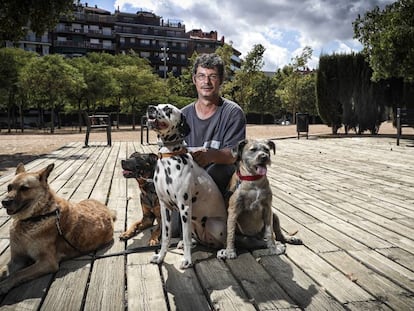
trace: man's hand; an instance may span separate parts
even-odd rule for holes
[[[232,154],[230,149],[226,148],[224,149],[219,149],[221,150],[213,149],[202,149],[191,152],[192,156],[196,163],[202,167],[206,167],[208,165],[213,163],[220,164],[232,164],[234,163],[236,159]]]
[[[210,150],[203,149],[205,150],[199,150],[191,153],[193,157],[193,158],[198,165],[202,167],[206,167],[208,165],[213,162],[212,159]]]

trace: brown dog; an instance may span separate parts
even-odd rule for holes
[[[158,157],[156,154],[150,153],[150,154],[134,152],[128,159],[120,161],[123,169],[123,176],[126,178],[134,178],[137,180],[140,190],[140,199],[143,216],[142,219],[132,224],[128,229],[120,235],[120,240],[128,240],[144,230],[154,225],[154,220],[157,219],[157,224],[155,229],[152,233],[148,244],[151,246],[159,244],[161,230],[160,226],[161,222],[160,205],[155,189],[153,178]]]
[[[233,176],[230,185],[230,189],[233,193],[229,201],[227,227],[227,240],[226,249],[218,250],[217,257],[221,259],[232,259],[237,257],[235,246],[235,240],[236,226],[238,232],[244,236],[253,237],[259,237],[264,240],[269,251],[269,254],[281,254],[285,252],[285,245],[276,242],[276,235],[283,243],[291,240],[284,237],[281,231],[278,217],[272,213],[272,193],[270,185],[266,175],[267,169],[271,162],[270,152],[272,149],[275,154],[275,143],[269,140],[245,140],[240,142],[233,152],[237,155],[238,168]],[[301,244],[298,239],[296,244]]]
[[[84,200],[76,204],[59,197],[50,188],[47,180],[50,173],[54,169],[54,164],[50,164],[45,168],[37,172],[26,172],[23,164],[18,164],[16,171],[16,175],[8,186],[8,192],[2,204],[13,220],[10,230],[10,241],[11,259],[7,266],[3,267],[0,271],[0,294],[6,293],[12,288],[22,283],[36,278],[46,274],[56,272],[59,267],[59,262],[63,259],[74,257],[97,249],[112,241],[113,237],[115,215],[103,204],[95,200]]]

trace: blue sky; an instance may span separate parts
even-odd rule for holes
[[[226,44],[232,42],[233,47],[242,52],[241,58],[245,57],[255,44],[262,44],[265,48],[264,60],[265,64],[263,70],[274,71],[291,62],[292,58],[300,54],[304,46],[310,46],[313,50],[313,57],[309,64],[311,68],[316,68],[321,54],[344,53],[361,50],[361,44],[353,38],[352,22],[357,18],[358,14],[363,14],[377,6],[381,8],[395,1],[389,0],[260,0],[255,1],[247,0],[146,0],[89,0],[87,6],[97,6],[112,12],[119,7],[120,11],[132,13],[142,10],[153,12],[166,20],[178,19],[183,21],[187,31],[194,29],[201,29],[207,32],[213,30],[217,31],[219,37],[224,36]]]

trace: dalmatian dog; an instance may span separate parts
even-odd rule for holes
[[[155,187],[160,202],[161,212],[161,221],[162,225],[161,246],[159,253],[154,255],[151,262],[158,264],[162,263],[164,259],[171,240],[171,213],[174,209],[179,212],[182,227],[184,256],[179,268],[184,269],[192,266],[191,250],[192,242],[192,236],[201,244],[218,249],[224,246],[226,231],[227,212],[225,203],[220,191],[214,181],[208,173],[194,161],[184,142],[184,138],[191,131],[180,110],[175,106],[167,104],[161,104],[156,106],[149,106],[147,110],[148,124],[158,135],[159,153],[154,179]]]

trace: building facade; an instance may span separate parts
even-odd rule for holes
[[[54,30],[39,37],[29,32],[25,38],[19,42],[17,46],[26,50],[34,51],[41,55],[57,53],[69,57],[79,57],[91,52],[104,52],[112,54],[126,53],[132,50],[140,56],[149,60],[156,73],[165,78],[170,71],[175,76],[180,76],[185,68],[189,65],[188,60],[194,52],[201,53],[212,53],[219,47],[224,45],[224,36],[219,39],[216,31],[204,32],[200,29],[187,32],[182,21],[176,20],[165,20],[152,12],[140,11],[136,13],[127,13],[117,10],[113,13],[96,7],[91,7],[79,3],[74,6],[73,14],[61,17]],[[240,54],[237,50],[233,49],[232,66],[235,72],[241,65]],[[10,42],[6,46],[13,46]]]

